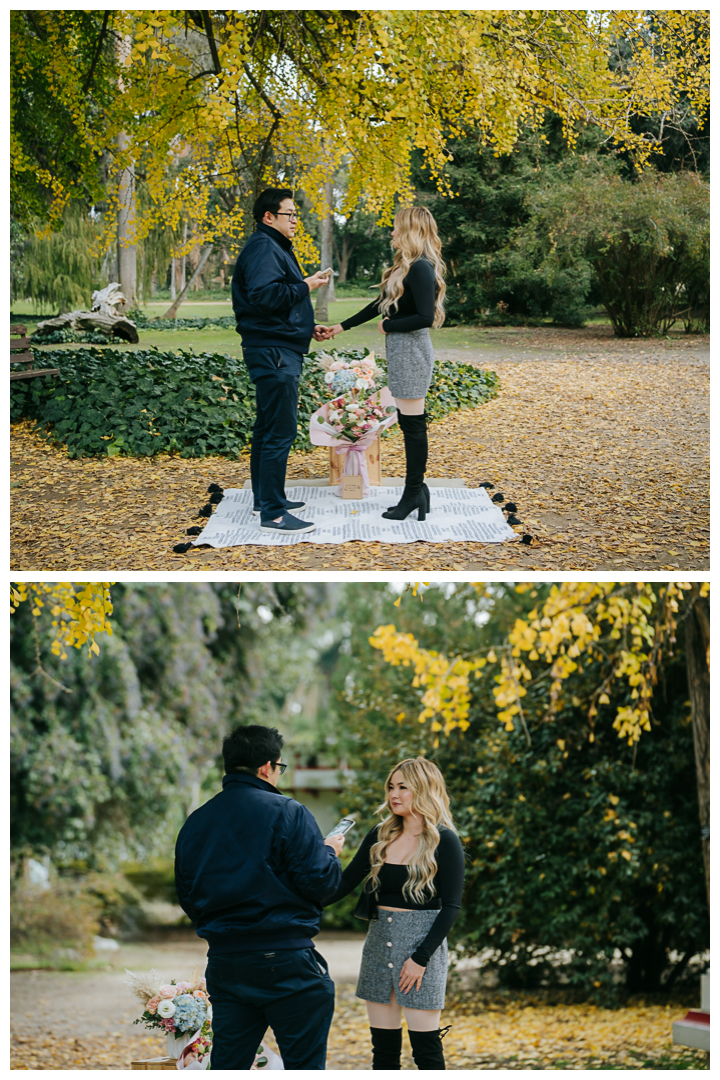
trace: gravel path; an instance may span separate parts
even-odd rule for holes
[[[438,350],[438,356],[496,369],[501,379],[500,397],[475,410],[463,410],[430,427],[430,477],[463,477],[471,487],[486,479],[518,507],[519,531],[531,543],[384,545],[360,542],[334,547],[195,549],[180,558],[172,553],[205,500],[208,483],[240,487],[249,474],[249,459],[116,459],[70,461],[20,424],[13,435],[11,569],[27,571],[193,570],[294,571],[311,570],[605,570],[703,571],[709,567],[709,338],[677,335],[661,340],[615,340],[605,327],[580,330],[508,329],[475,332],[473,347]],[[326,450],[293,454],[287,475],[294,480],[326,476]],[[403,474],[401,440],[392,438],[383,442],[383,474]]]
[[[139,1012],[126,984],[126,968],[137,974],[155,969],[163,982],[187,977],[197,965],[205,972],[207,945],[198,938],[184,937],[180,940],[158,944],[122,944],[103,971],[16,971],[11,973],[11,1007],[12,1029],[16,1034],[27,1036],[41,1029],[50,1034],[59,1036],[69,1031],[78,1036],[119,1034],[124,1037],[135,1037],[144,1030],[132,1024]],[[335,935],[322,933],[315,939],[317,948],[328,961],[333,979],[339,983],[351,983],[357,978],[364,935],[348,933]]]

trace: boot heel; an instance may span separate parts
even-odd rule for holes
[[[425,521],[426,515],[425,507],[426,506],[422,505],[418,507],[418,521],[421,522]]]

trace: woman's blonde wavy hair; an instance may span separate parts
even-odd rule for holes
[[[412,264],[423,256],[433,265],[436,278],[435,315],[433,326],[440,327],[445,319],[444,301],[446,290],[445,280],[446,266],[441,257],[441,243],[433,215],[424,207],[403,208],[394,217],[394,227],[398,231],[395,239],[396,249],[394,263],[383,272],[381,283],[381,299],[378,310],[387,317],[398,311],[398,301],[404,291],[403,282]]]
[[[408,865],[408,877],[403,889],[403,894],[408,901],[422,902],[428,892],[430,896],[435,894],[434,878],[437,872],[437,865],[434,855],[440,839],[438,826],[442,825],[456,832],[449,806],[449,799],[442,774],[436,765],[422,757],[403,760],[391,770],[385,783],[385,800],[376,812],[380,815],[389,808],[389,785],[396,772],[402,771],[404,785],[412,792],[412,809],[423,819],[423,830],[419,837],[412,863]],[[382,820],[378,832],[378,840],[370,849],[371,872],[369,878],[371,887],[375,892],[379,891],[378,875],[384,863],[387,847],[403,832],[403,818],[391,812],[391,816]]]

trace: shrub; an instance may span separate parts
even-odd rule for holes
[[[162,352],[156,349],[127,351],[87,348],[74,350],[44,350],[43,362],[61,368],[61,375],[53,380],[17,380],[11,388],[11,419],[34,419],[46,439],[67,446],[68,457],[129,455],[144,456],[167,452],[190,458],[211,455],[235,456],[249,445],[255,414],[255,392],[242,359],[214,353],[194,354],[190,351]],[[476,406],[496,395],[499,382],[495,372],[479,370],[471,365],[436,362],[435,378],[427,399],[427,413],[434,421],[460,408]],[[296,448],[310,449],[308,428],[311,413],[327,400],[323,373],[309,362],[301,379]],[[364,351],[337,351],[341,356],[360,357]]]
[[[131,319],[139,329],[151,329],[156,331],[199,330],[207,328],[229,329],[236,330],[236,320],[234,315],[210,317],[199,317],[170,319],[158,318],[148,318],[141,309],[133,309],[127,312],[127,317]]]
[[[709,329],[709,184],[696,174],[684,173],[664,175],[648,169],[635,184],[623,180],[607,167],[590,174],[573,176],[565,182],[534,189],[528,200],[531,211],[530,221],[517,232],[514,243],[517,261],[536,265],[540,274],[561,280],[564,275],[595,272],[601,298],[618,337],[633,337],[666,332],[679,320],[688,332]]]
[[[11,893],[10,932],[11,948],[50,961],[78,961],[90,957],[93,952],[93,939],[99,931],[102,902],[99,897],[88,894],[79,883],[62,879],[53,882],[52,888],[42,891],[23,882],[15,885]]]

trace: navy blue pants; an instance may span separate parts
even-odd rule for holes
[[[284,488],[288,457],[297,433],[297,419],[299,379],[302,370],[303,354],[288,348],[243,348],[243,356],[256,389],[256,419],[253,429],[251,449],[251,479],[255,505],[259,504],[261,521],[265,522],[278,518],[284,511],[286,503]]]
[[[268,1027],[272,1028],[286,1069],[325,1070],[327,1038],[334,1010],[334,984],[327,971],[327,964],[313,948],[284,950],[271,953],[257,952],[209,956],[205,977],[213,1012],[211,1070],[250,1070],[257,1050]]]

